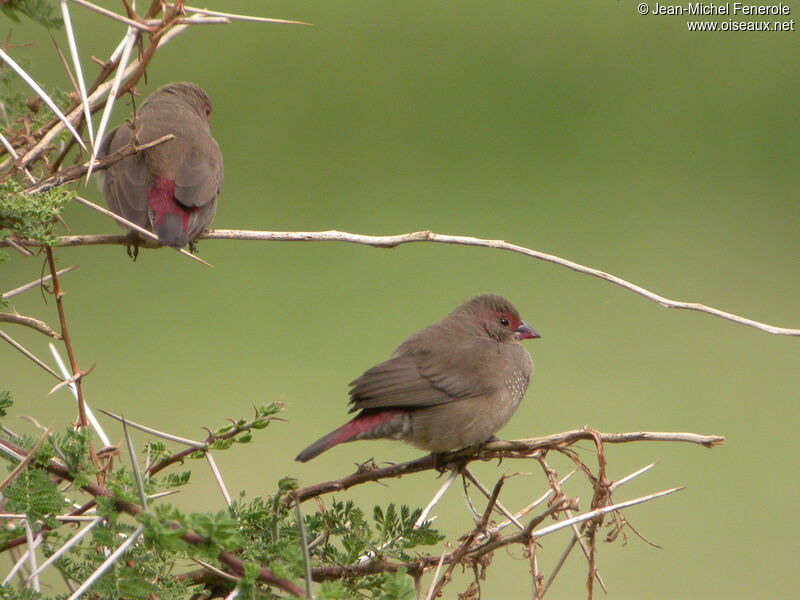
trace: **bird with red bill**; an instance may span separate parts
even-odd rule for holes
[[[350,412],[358,412],[355,418],[313,443],[295,458],[303,463],[341,443],[367,439],[384,439],[401,440],[426,451],[442,453],[484,443],[509,421],[526,393],[533,371],[533,361],[520,341],[540,337],[536,331],[521,319],[519,313],[509,301],[497,295],[481,294],[463,303],[442,320],[412,335],[397,348],[390,359],[371,368],[350,384]]]

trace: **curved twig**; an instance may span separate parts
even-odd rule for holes
[[[396,235],[380,236],[358,234],[333,230],[312,232],[292,232],[233,230],[211,230],[201,235],[198,239],[218,239],[283,242],[344,242],[382,248],[392,248],[409,243],[423,242],[483,247],[513,252],[568,268],[574,271],[602,279],[640,295],[662,307],[701,312],[776,335],[800,336],[800,329],[775,326],[744,317],[699,303],[672,300],[609,273],[554,255],[503,241],[456,235],[440,234],[429,231],[420,231]],[[122,235],[78,235],[59,237],[59,246],[109,245],[124,245],[130,241]],[[158,245],[147,243],[141,247],[158,247]],[[36,242],[25,241],[26,245],[37,246]],[[6,244],[0,240],[0,247]]]
[[[87,173],[92,162],[90,159],[83,164],[70,167],[60,170],[43,180],[36,183],[23,190],[22,194],[36,194],[81,178]],[[172,140],[176,137],[172,134],[168,134],[148,143],[138,145],[133,142],[117,150],[113,153],[101,159],[95,159],[92,169],[95,172],[107,169],[118,162],[131,155]]]
[[[42,321],[34,318],[16,313],[4,313],[0,312],[0,322],[4,322],[13,323],[28,327],[55,339],[61,339],[61,336],[52,328]]]

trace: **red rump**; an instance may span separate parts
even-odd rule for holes
[[[148,207],[154,216],[153,228],[158,227],[163,221],[167,214],[172,214],[180,216],[183,232],[188,234],[189,214],[197,210],[195,207],[188,209],[183,206],[176,201],[174,196],[175,186],[175,181],[167,178],[158,177],[154,177],[153,181],[153,185],[148,192]]]
[[[329,447],[345,442],[362,433],[370,431],[388,423],[397,416],[403,414],[404,411],[396,410],[387,410],[369,414],[362,413],[347,423],[346,423],[337,430],[338,435],[331,441]]]

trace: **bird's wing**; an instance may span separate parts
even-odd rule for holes
[[[110,209],[114,212],[139,225],[146,226],[147,222],[147,196],[149,185],[149,178],[145,163],[141,156],[132,155],[120,161],[102,173],[100,180],[102,190]],[[127,124],[123,124],[115,129],[109,134],[99,150],[98,156],[102,158],[129,144],[133,138],[133,132]]]
[[[465,346],[436,349],[420,349],[413,353],[401,354],[370,369],[351,383],[350,401],[353,405],[351,411],[369,408],[416,408],[437,405],[493,392],[494,388],[486,359],[489,353],[495,351],[496,343],[487,339],[480,339]]]
[[[183,205],[189,207],[202,207],[213,201],[218,194],[222,183],[223,170],[221,153],[215,141],[209,136],[200,146],[200,151],[190,154],[176,173],[175,182],[175,198]]]

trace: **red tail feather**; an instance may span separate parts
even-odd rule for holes
[[[350,421],[313,443],[299,454],[295,459],[300,462],[307,462],[335,445],[360,438],[363,434],[367,434],[363,437],[372,437],[368,434],[379,429],[403,413],[403,411],[394,410],[390,411],[370,412],[364,411]],[[382,437],[378,435],[373,437]]]

